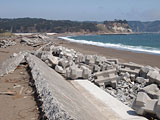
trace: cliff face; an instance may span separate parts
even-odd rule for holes
[[[160,32],[160,21],[145,22],[137,21],[128,21],[128,22],[130,26],[134,32]]]
[[[98,29],[103,32],[110,33],[132,33],[132,30],[127,22],[128,21],[105,21],[104,24],[97,24]]]

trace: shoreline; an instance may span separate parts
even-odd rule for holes
[[[67,41],[76,43],[90,45],[102,47],[107,48],[111,48],[117,50],[128,51],[138,53],[143,53],[147,54],[156,55],[160,56],[160,50],[154,50],[154,52],[151,50],[139,48],[138,46],[134,46],[133,48],[133,46],[125,45],[121,46],[123,45],[109,43],[97,42],[85,40],[77,40],[73,38],[70,37],[77,37],[75,36],[67,36],[65,37],[58,37],[58,39],[66,40]],[[88,36],[93,36],[91,35],[85,35]]]
[[[81,35],[79,34],[75,34],[71,33],[73,34],[60,34],[53,37],[53,40],[55,43],[68,48],[73,49],[82,53],[87,54],[96,54],[102,56],[104,56],[108,58],[115,58],[119,60],[121,62],[132,62],[143,65],[149,65],[153,67],[159,67],[160,69],[160,57],[159,55],[144,53],[138,53],[131,51],[122,50],[118,50],[113,48],[108,48],[92,45],[83,44],[79,43],[72,42],[65,40],[60,39],[57,37],[64,37],[76,35]],[[85,34],[80,34],[83,35]]]

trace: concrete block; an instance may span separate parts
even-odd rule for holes
[[[98,76],[108,77],[110,73],[111,75],[112,73],[116,75],[117,74],[117,70],[115,69],[111,69],[109,70],[108,70],[100,72],[94,73],[94,77],[95,76],[99,77]]]
[[[147,94],[143,92],[139,92],[137,98],[134,102],[132,106],[132,108],[136,110],[137,114],[141,115],[145,115],[149,113],[150,114],[157,115],[158,119],[160,117],[159,115],[160,111],[159,104],[158,102],[160,102],[156,99],[151,99]]]
[[[72,79],[82,78],[83,76],[83,70],[79,68],[76,66],[73,66],[69,67],[66,71],[66,77]]]
[[[71,69],[70,74],[70,78],[72,79],[76,79],[77,77],[77,69],[78,68],[74,67],[69,68]]]
[[[144,108],[145,112],[153,114],[156,114],[155,110],[154,112],[156,105],[155,107],[157,100],[153,99],[155,100],[151,99],[153,100],[149,100],[145,106]]]
[[[70,64],[68,60],[66,59],[60,59],[58,63],[58,65],[63,67],[64,68],[69,67]]]
[[[99,65],[100,64],[101,64],[106,61],[106,58],[105,57],[97,56],[96,56],[95,60],[95,64]]]
[[[147,78],[147,73],[151,70],[149,69],[153,69],[149,66],[145,66],[141,68],[139,73],[140,77]]]
[[[85,56],[81,54],[77,54],[75,58],[75,63],[84,63],[85,61]]]
[[[160,90],[157,86],[156,84],[153,84],[149,85],[145,87],[142,89],[140,90],[148,94],[149,97],[153,99],[158,99],[160,96]]]
[[[138,75],[140,70],[138,69],[132,70],[129,68],[121,68],[119,69],[120,73],[123,73],[128,72],[130,74],[135,74],[137,76]]]
[[[136,75],[135,74],[131,74],[130,77],[131,81],[135,81]]]
[[[136,82],[141,84],[149,82],[149,79],[146,79],[142,77],[137,77],[135,80]]]
[[[94,56],[90,55],[87,55],[85,58],[85,63],[88,64],[94,64],[95,63],[95,59]]]
[[[160,75],[159,71],[158,71],[154,69],[155,70],[150,70],[147,75],[148,79],[149,77],[149,82],[151,83],[155,83],[160,84]]]
[[[144,92],[138,92],[138,93],[136,101],[136,105],[142,107],[144,107],[147,103],[148,100],[151,100],[148,95]]]
[[[53,66],[58,65],[59,61],[59,58],[52,55],[49,55],[48,58],[49,63],[53,65]]]
[[[11,72],[13,72],[22,61],[25,61],[25,56],[29,53],[25,52],[21,52],[23,53],[18,53],[17,56],[10,58],[5,61],[1,64],[0,65],[0,76],[2,76]]]
[[[159,108],[160,110],[160,96],[157,103],[157,105]]]
[[[81,68],[83,72],[82,73],[82,77],[85,78],[89,78],[91,75],[91,70],[88,68],[84,66],[81,66]]]
[[[101,70],[100,66],[99,66],[95,64],[93,68],[93,72],[99,72]]]
[[[60,66],[56,65],[55,67],[55,71],[62,74],[65,74],[67,72]]]
[[[115,81],[111,81],[111,83],[110,83],[112,87],[112,88],[116,89],[117,85],[117,80],[113,80]]]
[[[101,63],[100,65],[101,71],[103,71],[107,70],[108,64],[106,63]]]
[[[118,59],[108,59],[106,60],[114,64],[118,64],[119,63]]]
[[[104,89],[106,86],[111,86],[112,88],[116,88],[117,84],[117,79],[119,78],[116,74],[114,70],[111,71],[110,69],[109,71],[105,72],[107,71],[99,72],[95,73],[96,79],[95,80],[95,84],[96,82],[99,86],[103,85]]]

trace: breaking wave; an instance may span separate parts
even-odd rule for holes
[[[58,37],[61,39],[66,40],[72,42],[79,43],[83,44],[92,45],[103,47],[112,48],[124,50],[131,51],[133,51],[141,53],[145,53],[156,54],[160,55],[160,51],[159,49],[151,48],[153,47],[138,46],[131,46],[127,45],[119,44],[106,43],[98,42],[83,40],[78,40],[67,37]]]

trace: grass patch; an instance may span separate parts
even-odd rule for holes
[[[5,33],[0,33],[0,37],[7,37],[15,35],[10,32],[3,32]]]

